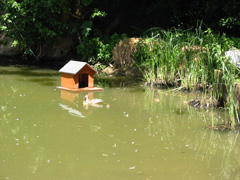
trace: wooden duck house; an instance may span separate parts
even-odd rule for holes
[[[85,62],[70,60],[67,64],[62,67],[59,71],[61,74],[61,86],[59,87],[58,88],[66,90],[75,91],[100,91],[104,89],[102,88],[100,88],[94,87],[94,74],[98,73],[97,72],[97,71],[93,69],[90,65]]]

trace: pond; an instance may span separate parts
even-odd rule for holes
[[[58,71],[31,67],[23,67],[6,66],[0,68],[0,179],[19,180],[118,180],[126,179],[137,180],[179,179],[183,180],[190,179],[198,180],[207,179],[240,179],[240,140],[237,132],[225,131],[213,131],[205,127],[213,121],[226,118],[224,112],[205,110],[197,110],[183,103],[203,94],[197,93],[188,93],[155,89],[151,90],[141,86],[106,85],[100,79],[97,83],[105,86],[104,91],[92,93],[74,93],[59,90],[55,87],[60,85],[60,75]],[[98,106],[83,106],[83,97],[87,94],[91,97],[102,99],[103,103]]]

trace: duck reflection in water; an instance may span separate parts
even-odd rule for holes
[[[88,109],[88,106],[98,107],[102,107],[104,106],[98,103],[100,103],[104,101],[101,99],[89,99],[89,98],[88,94],[84,96],[83,101],[83,107],[86,109]]]
[[[85,116],[79,111],[70,107],[67,105],[66,105],[59,103],[59,106],[63,108],[63,109],[68,111],[70,115],[76,116],[81,118],[85,118]]]

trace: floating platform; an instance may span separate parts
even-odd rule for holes
[[[84,92],[99,91],[103,91],[104,89],[105,88],[92,87],[94,88],[84,87],[85,88],[72,89],[59,86],[56,87],[59,89],[75,92]]]

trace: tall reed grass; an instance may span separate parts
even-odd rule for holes
[[[232,47],[234,46],[234,41],[226,37],[226,35],[215,34],[209,29],[203,32],[200,25],[194,32],[180,30],[173,28],[167,31],[162,29],[157,28],[151,29],[145,33],[141,41],[137,46],[137,51],[135,54],[135,62],[143,74],[145,81],[152,86],[155,84],[162,84],[170,86],[180,86],[190,91],[193,91],[199,88],[205,92],[211,89],[211,97],[219,100],[224,98],[224,91],[226,91],[228,98],[224,102],[229,111],[230,119],[229,123],[234,128],[239,122],[238,114],[236,112],[236,108],[234,100],[234,82],[239,76],[239,70],[226,58],[224,53]]]

